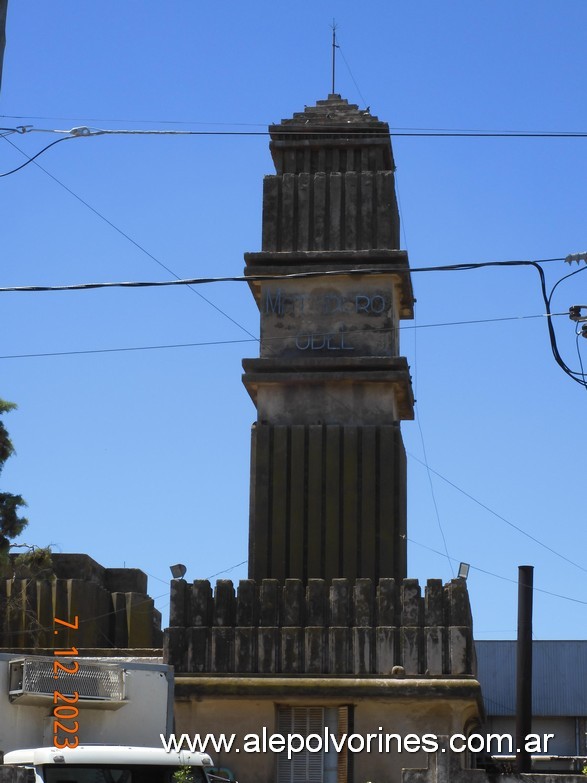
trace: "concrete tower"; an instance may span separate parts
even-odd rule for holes
[[[399,249],[399,219],[394,190],[394,167],[388,125],[333,94],[269,130],[276,174],[264,178],[262,251],[245,255],[246,269],[261,318],[260,358],[244,360],[244,383],[258,410],[252,438],[249,576],[235,587],[230,580],[171,582],[170,626],[165,633],[164,660],[176,668],[176,732],[232,732],[239,740],[262,732],[311,736],[399,732],[403,735],[471,731],[482,711],[472,640],[472,622],[465,580],[428,580],[425,588],[406,576],[406,473],[399,421],[414,417],[408,365],[399,352],[398,321],[412,317],[413,296],[406,253]],[[350,783],[368,780],[400,780],[402,767],[427,767],[426,753],[354,753],[348,745],[298,753],[221,751],[215,760],[251,783]]]
[[[413,298],[406,252],[399,250],[399,218],[394,185],[394,164],[388,125],[336,95],[269,128],[276,174],[264,177],[262,252],[245,254],[246,270],[261,316],[260,358],[244,360],[244,383],[256,406],[258,418],[253,430],[252,447],[249,575],[253,579],[369,578],[406,577],[406,495],[405,454],[398,422],[413,418],[413,402],[408,365],[399,354],[399,320],[413,317]]]

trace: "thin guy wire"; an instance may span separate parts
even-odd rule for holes
[[[429,468],[432,472],[448,484],[494,516],[551,553],[582,571],[587,573],[587,569],[560,553],[530,534],[522,528],[513,523],[467,492],[434,469]],[[412,459],[424,466],[426,464],[413,454],[408,453]]]
[[[179,276],[136,241],[68,187],[56,177],[38,163],[29,159],[48,176],[97,216],[137,248],[179,281]],[[186,285],[190,289],[205,302],[216,310],[240,329],[253,338],[257,339],[253,334],[205,296],[188,284]],[[4,140],[26,157],[29,158],[21,149],[7,138]]]
[[[587,601],[556,593],[533,586],[533,591],[542,593],[550,596],[555,597],[584,605],[587,605]],[[474,565],[467,561],[466,561],[470,566],[470,568],[490,576],[516,585],[518,584],[517,580],[495,573]],[[444,558],[445,554],[444,553],[409,537],[406,539],[411,543],[428,550]],[[464,561],[459,561],[455,558],[451,558],[456,562],[462,562]]]
[[[235,340],[223,340],[188,343],[165,344],[142,346],[136,346],[49,352],[44,352],[25,354],[0,355],[0,359],[34,358],[93,354],[138,351],[200,347],[258,342],[258,338],[244,338]],[[535,315],[473,320],[469,321],[414,325],[400,327],[400,331],[449,326],[470,325],[507,321],[559,316],[568,316],[568,313],[556,313],[549,316],[542,315]],[[282,341],[292,338],[280,336],[265,337],[265,342]],[[395,327],[369,330],[379,332],[395,332]],[[316,334],[317,337],[324,336],[331,333]]]
[[[343,51],[339,43],[338,48],[340,52],[342,58],[345,64],[353,82],[361,99],[363,103],[363,106],[367,106],[367,102],[362,94],[358,84],[346,59]]]

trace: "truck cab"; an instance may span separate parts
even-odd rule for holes
[[[213,774],[212,760],[207,754],[187,751],[166,751],[161,748],[123,746],[81,745],[75,748],[60,749],[49,747],[11,751],[4,756],[4,765],[25,767],[33,771],[35,783],[210,783],[218,779]]]

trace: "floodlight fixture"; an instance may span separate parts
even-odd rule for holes
[[[458,578],[467,579],[470,567],[471,566],[467,563],[461,562],[459,566],[458,574]]]
[[[170,566],[170,570],[173,578],[176,579],[183,579],[184,576],[188,568],[183,564],[179,563],[174,565]]]

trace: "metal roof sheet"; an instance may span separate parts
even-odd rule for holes
[[[538,716],[587,716],[587,641],[533,641],[533,715]],[[515,715],[516,641],[478,641],[475,643],[478,663],[478,679],[481,684],[487,715],[506,716]]]

